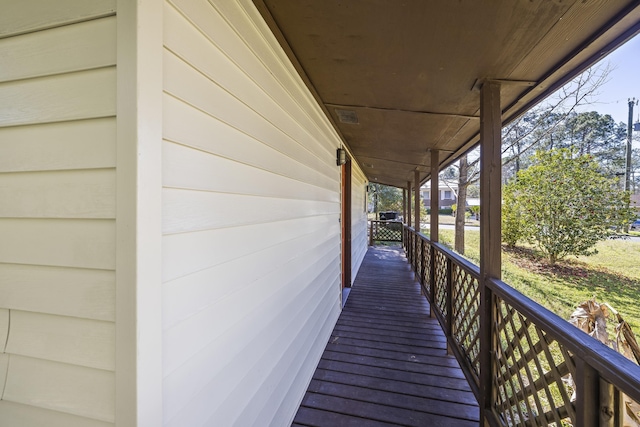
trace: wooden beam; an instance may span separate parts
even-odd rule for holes
[[[493,356],[495,352],[495,338],[492,330],[496,314],[495,297],[486,284],[489,278],[501,279],[501,123],[500,82],[488,81],[483,84],[480,93],[480,163],[481,167],[480,188],[481,207],[480,212],[480,399],[481,423],[491,422],[492,413],[491,408],[495,401],[496,392],[493,388]]]
[[[407,221],[407,189],[403,188],[402,191],[402,195],[403,199],[402,200],[403,213],[403,217],[405,224]]]
[[[480,216],[480,265],[481,275],[501,279],[501,178],[502,174],[501,153],[501,127],[500,84],[491,80],[484,84],[481,90],[481,126],[480,130],[481,144],[480,163],[481,167],[480,190],[481,209]]]
[[[420,214],[420,173],[417,169],[414,172],[414,205],[415,227],[417,232],[420,232],[420,225],[421,221]]]
[[[439,191],[439,151],[435,150],[431,150],[431,172],[430,170],[431,182],[430,207],[431,212],[430,215],[430,240],[433,242],[438,242],[439,226],[439,200],[440,196]]]
[[[410,228],[412,224],[411,213],[411,181],[407,181],[407,192],[408,196],[407,207],[407,224]]]

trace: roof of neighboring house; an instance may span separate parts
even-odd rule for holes
[[[447,184],[443,182],[440,179],[438,187],[439,190],[449,190],[454,189],[452,190],[457,190],[457,184]],[[431,182],[429,181],[427,182],[421,186],[421,190],[430,190],[431,186]]]

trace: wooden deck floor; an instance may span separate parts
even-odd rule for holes
[[[412,274],[401,248],[376,247],[369,249],[343,310],[292,425],[297,426],[478,426],[479,410],[474,397],[454,357],[446,354],[445,337],[437,321],[429,317],[429,306]]]

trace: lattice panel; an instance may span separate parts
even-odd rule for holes
[[[393,241],[402,242],[402,224],[399,222],[392,222],[386,223],[376,222],[373,228],[374,232],[373,236],[373,240],[380,241]]]
[[[480,314],[479,310],[480,302],[480,291],[478,278],[454,263],[452,271],[453,293],[452,298],[452,334],[455,339],[467,357],[471,368],[475,375],[475,381],[479,386],[480,358],[480,341],[479,337],[480,327]]]
[[[441,251],[436,251],[435,256],[435,275],[434,279],[435,283],[435,303],[441,313],[445,318],[447,315],[447,296],[446,275],[447,257]]]
[[[430,295],[431,285],[430,275],[431,267],[431,251],[433,250],[430,244],[425,245],[425,250],[422,256],[422,261],[425,267],[424,274],[424,280],[423,284],[427,295]]]
[[[429,282],[429,276],[430,254],[430,249],[431,247],[428,241],[421,239],[423,249],[421,255],[421,262],[422,270],[420,270],[421,279],[424,286]]]
[[[496,342],[494,386],[497,391],[495,410],[499,415],[504,426],[522,425],[543,426],[575,426],[576,418],[574,405],[570,402],[573,390],[566,380],[570,378],[569,374],[575,375],[575,365],[571,355],[555,340],[526,319],[523,315],[500,299],[496,298],[496,313],[494,336]]]
[[[415,258],[414,265],[416,276],[419,280],[419,282],[423,282],[420,280],[420,276],[422,265],[422,252],[423,244],[422,240],[418,237],[416,237],[416,241],[415,245],[416,249],[416,253]]]

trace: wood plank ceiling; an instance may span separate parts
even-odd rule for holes
[[[441,150],[441,166],[447,165],[479,142],[479,87],[485,79],[503,80],[502,93],[503,122],[507,122],[533,106],[560,86],[640,31],[640,0],[253,0],[258,9],[364,171],[370,181],[401,187],[414,177],[414,170],[419,170],[421,181],[428,179],[431,149]]]

